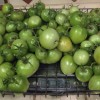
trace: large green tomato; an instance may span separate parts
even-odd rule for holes
[[[13,21],[9,21],[6,25],[6,31],[9,32],[15,32],[17,27],[16,28],[16,23]]]
[[[14,40],[11,46],[12,51],[15,57],[16,56],[18,58],[22,57],[23,56],[27,53],[28,49],[28,45],[27,44],[24,40],[19,39],[15,39],[17,40]]]
[[[12,5],[8,3],[5,3],[2,7],[2,12],[5,14],[10,14],[13,10],[14,9]]]
[[[33,36],[32,31],[31,29],[25,29],[21,30],[19,34],[19,38],[26,41],[28,40],[28,38]]]
[[[77,79],[82,82],[88,82],[92,76],[93,74],[92,68],[91,68],[88,66],[81,66],[83,67],[78,67],[76,70],[75,74]]]
[[[48,28],[42,32],[39,37],[39,39],[41,46],[45,48],[46,49],[52,49],[56,48],[59,42],[59,36],[56,30],[52,28]]]
[[[73,27],[72,27],[69,34],[71,39],[74,44],[78,44],[85,40],[87,37],[87,30],[85,28],[78,25]]]
[[[56,18],[56,22],[60,25],[63,25],[67,20],[66,15],[65,15],[61,13],[59,13],[58,15],[57,13],[55,20]]]
[[[62,36],[60,39],[59,43],[57,47],[61,52],[68,52],[72,51],[73,47],[72,43],[69,37],[66,36]]]
[[[100,46],[98,46],[95,50],[93,55],[94,59],[96,62],[96,63],[100,64]]]
[[[15,75],[17,76],[13,76],[9,81],[8,87],[8,91],[13,92],[19,93],[23,92],[27,92],[28,89],[30,84],[27,78],[21,76]]]
[[[45,49],[41,47],[37,47],[39,48],[36,48],[35,53],[36,57],[40,60],[42,60],[46,58],[48,53],[47,53],[46,49]]]
[[[13,41],[19,38],[17,33],[13,32],[9,33],[4,35],[4,43],[8,43],[6,44],[11,45]]]
[[[93,65],[93,71],[95,75],[100,75],[100,65]]]
[[[28,26],[31,28],[36,28],[40,26],[42,22],[41,18],[39,16],[35,15],[33,16],[31,16],[28,20]]]
[[[23,21],[24,19],[24,12],[20,10],[16,10],[18,11],[13,11],[10,16],[11,20],[16,21]]]
[[[12,66],[13,67],[11,63],[7,62],[5,62],[1,64],[0,67],[0,78],[5,79],[7,79],[13,76],[14,75],[14,71],[12,70]]]
[[[78,25],[82,26],[86,26],[88,21],[87,20],[87,16],[85,15],[86,14],[81,11],[77,11],[77,12],[72,13],[70,18],[70,22],[72,26]]]
[[[94,75],[90,80],[88,84],[89,91],[90,90],[100,90],[100,75]]]
[[[62,52],[57,49],[51,49],[53,50],[49,50],[47,53],[47,57],[44,59],[43,59],[39,61],[45,64],[53,64],[57,62],[61,59],[62,55]]]
[[[99,33],[98,32],[98,28],[96,24],[89,24],[87,27],[88,34],[91,35]]]
[[[30,53],[30,54],[25,55],[27,56],[22,57],[22,59],[17,61],[16,66],[16,71],[18,75],[26,77],[30,77],[31,76],[38,70],[39,66],[39,61],[36,57],[35,55]]]
[[[88,63],[89,59],[89,54],[86,50],[82,49],[78,49],[74,54],[73,58],[76,64],[79,65],[84,65]]]
[[[72,56],[68,54],[64,55],[66,56],[63,56],[60,62],[60,67],[62,72],[66,75],[73,74],[76,70],[77,66],[74,61]]]

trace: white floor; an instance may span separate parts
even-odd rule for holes
[[[54,97],[48,95],[47,97],[46,95],[46,97],[42,95],[34,96],[27,96],[23,97],[23,95],[16,95],[15,97],[6,95],[7,96],[1,97],[3,96],[0,96],[0,100],[100,100],[100,97],[95,95],[91,95],[89,98],[89,96],[81,95],[78,97],[75,95],[69,95],[68,97],[66,96],[60,96],[56,97],[52,96]]]

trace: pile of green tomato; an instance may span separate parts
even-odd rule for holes
[[[69,6],[69,8],[55,9],[46,8],[44,3],[40,2],[38,2],[31,7],[27,9],[17,9],[15,10],[14,8],[11,4],[7,3],[3,5],[1,10],[0,11],[0,91],[23,92],[27,92],[28,89],[30,84],[28,80],[28,78],[32,76],[37,71],[40,66],[41,62],[43,64],[53,64],[59,62],[61,62],[59,66],[63,74],[68,75],[75,74],[76,78],[81,82],[88,82],[88,86],[89,90],[100,90],[100,8],[91,9],[90,11],[79,9],[78,6]]]

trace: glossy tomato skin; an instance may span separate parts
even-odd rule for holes
[[[48,24],[49,27],[56,29],[57,25],[56,21],[54,20],[50,20]]]
[[[42,32],[39,37],[39,41],[42,47],[44,47],[46,49],[52,49],[56,48],[59,42],[59,36],[56,30],[52,28],[48,28]]]
[[[41,16],[42,20],[46,22],[50,22],[49,21],[54,19],[56,15],[56,11],[52,9],[44,9],[43,11],[42,9]]]
[[[19,93],[23,92],[27,92],[27,91],[29,87],[29,82],[27,78],[20,76],[16,75],[14,76],[9,80],[8,89],[9,91]]]
[[[69,37],[65,36],[62,36],[59,41],[59,43],[57,47],[61,52],[68,52],[72,51],[73,47],[72,43]]]
[[[89,24],[87,27],[88,34],[91,35],[99,33],[98,32],[98,28],[96,24]]]
[[[35,55],[30,53],[31,54],[28,54],[21,59],[23,60],[18,60],[16,64],[16,71],[18,75],[25,77],[30,77],[31,76],[38,70],[39,66],[39,61],[36,57]]]
[[[15,56],[19,58],[23,56],[27,53],[28,49],[28,45],[27,44],[24,40],[19,39],[15,39],[17,40],[14,40],[11,46],[12,51],[14,55]]]
[[[64,14],[60,13],[59,12],[56,16],[55,21],[56,19],[56,21],[59,25],[63,25],[67,20],[66,16]]]
[[[84,65],[88,63],[89,59],[89,54],[86,50],[82,49],[78,49],[74,54],[73,58],[76,64],[79,65]]]
[[[14,40],[18,39],[18,34],[16,32],[13,32],[5,34],[4,39],[4,43],[8,44],[10,47],[11,45]]]
[[[93,71],[95,75],[100,75],[100,65],[93,65]]]
[[[21,21],[17,21],[16,24],[17,30],[20,31],[24,29],[25,27],[24,23]]]
[[[69,34],[71,39],[74,44],[78,44],[85,40],[87,37],[87,30],[85,28],[78,25],[73,27],[72,27]]]
[[[85,41],[81,42],[80,48],[83,49],[88,50],[92,49],[94,45],[93,44],[92,42],[88,40],[83,40]]]
[[[24,29],[20,31],[19,34],[19,38],[25,41],[29,40],[28,39],[28,37],[32,37],[33,36],[32,31],[31,29]]]
[[[72,56],[68,54],[64,55],[66,56],[63,56],[60,62],[60,67],[62,72],[66,75],[73,74],[76,70],[77,66],[74,61]]]
[[[11,20],[16,21],[23,21],[24,19],[24,15],[25,15],[23,11],[19,10],[15,11],[13,11],[10,16]]]
[[[15,32],[17,27],[16,26],[15,22],[13,21],[9,21],[6,25],[6,31],[9,32]]]
[[[1,46],[0,50],[1,54],[3,57],[4,61],[10,62],[14,60],[14,56],[10,47],[6,44],[5,44]]]
[[[100,35],[98,34],[93,34],[95,35],[92,35],[89,37],[89,41],[93,43],[95,45],[100,45]]]
[[[87,25],[87,16],[85,15],[86,14],[80,11],[78,11],[73,13],[72,13],[70,18],[70,22],[72,26],[78,25],[85,26]]]
[[[53,50],[48,50],[47,53],[47,57],[44,59],[40,60],[41,63],[46,64],[52,64],[56,63],[60,60],[62,56],[62,52],[57,49],[51,49]]]
[[[89,91],[90,90],[100,90],[100,75],[94,75],[90,80],[88,84]]]
[[[34,15],[36,15],[37,11],[37,9],[33,7],[30,7],[27,12],[30,17]]]
[[[99,63],[100,65],[100,46],[98,46],[95,50],[93,55],[94,59],[98,65]]]
[[[72,5],[69,9],[69,13],[71,14],[75,12],[79,11],[79,10],[78,6],[74,6]]]
[[[39,16],[35,15],[33,16],[31,16],[28,20],[28,24],[29,28],[36,28],[40,26],[42,22],[41,18]]]
[[[88,82],[92,76],[93,74],[92,68],[89,68],[89,66],[81,66],[83,67],[78,67],[76,70],[75,74],[77,79],[82,82]]]
[[[46,49],[45,49],[41,47],[37,47],[39,48],[36,48],[35,53],[36,57],[40,60],[42,60],[46,58],[48,53],[47,53]]]
[[[5,14],[8,14],[12,12],[14,8],[13,7],[11,4],[7,3],[5,4],[4,4],[2,8],[2,12]]]
[[[11,63],[7,62],[5,62],[1,64],[0,67],[1,72],[0,73],[0,78],[3,79],[7,79],[13,76],[14,75],[14,71],[12,70],[12,66],[13,67]]]

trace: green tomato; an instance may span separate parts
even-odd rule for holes
[[[100,45],[100,35],[98,34],[93,34],[95,35],[92,35],[89,37],[89,41],[93,43],[95,45]]]
[[[69,9],[70,14],[75,12],[79,11],[79,10],[78,6],[74,6],[72,5]]]
[[[70,24],[73,26],[79,25],[82,26],[86,26],[88,21],[87,20],[87,16],[85,15],[86,14],[81,11],[78,11],[73,13],[70,15]]]
[[[48,22],[49,22],[49,21],[54,19],[56,15],[56,11],[52,9],[44,9],[41,13],[41,17],[43,21]]]
[[[100,75],[96,75],[92,76],[92,77],[89,82],[88,85],[89,90],[100,90]]]
[[[15,10],[17,11],[13,11],[10,16],[11,20],[16,21],[23,21],[24,19],[24,14],[25,16],[24,12],[20,10]]]
[[[46,58],[48,53],[47,53],[46,49],[45,49],[41,47],[37,47],[39,48],[36,48],[35,53],[36,57],[40,60],[42,60]]]
[[[28,37],[32,37],[33,35],[32,34],[32,30],[30,29],[25,29],[21,30],[19,34],[19,38],[26,41],[28,40]]]
[[[48,28],[42,32],[39,37],[39,41],[42,47],[44,47],[46,49],[52,49],[56,48],[59,42],[59,36],[56,30],[52,28]]]
[[[88,63],[89,59],[89,54],[86,50],[82,49],[78,49],[74,54],[73,58],[76,64],[79,65],[84,65]]]
[[[24,40],[20,39],[15,39],[17,40],[14,40],[11,46],[12,51],[15,57],[16,56],[18,58],[22,57],[23,56],[27,53],[28,49],[28,45],[27,44]]]
[[[27,78],[20,76],[16,75],[14,76],[9,80],[8,89],[10,92],[17,92],[15,93],[27,92],[28,89],[30,84]]]
[[[71,39],[74,44],[78,44],[85,40],[87,37],[87,30],[85,28],[78,25],[73,27],[72,27],[69,34]]]
[[[62,52],[69,52],[73,50],[73,46],[71,41],[69,37],[65,36],[62,36],[59,41],[59,43],[57,47],[59,51],[60,50]]]
[[[29,37],[27,38],[27,42],[29,49],[30,52],[35,52],[37,45],[37,38],[34,36]]]
[[[48,24],[48,26],[55,29],[57,26],[57,24],[55,20],[50,20]]]
[[[89,50],[93,48],[93,43],[88,40],[83,40],[85,41],[81,42],[80,47],[82,49]]]
[[[4,82],[7,80],[3,79],[0,78],[0,91],[2,92],[7,91],[7,84]]]
[[[17,25],[16,26],[18,31],[22,31],[20,30],[24,29],[25,26],[23,22],[21,21],[17,21],[16,23]]]
[[[100,65],[93,65],[93,71],[95,75],[100,75]]]
[[[18,75],[25,77],[30,77],[31,76],[38,70],[39,66],[39,61],[36,57],[35,55],[30,53],[30,54],[25,55],[27,56],[22,57],[22,59],[17,61],[16,66],[16,71]]]
[[[2,7],[2,12],[5,14],[10,14],[13,10],[14,9],[12,5],[8,3],[5,3]]]
[[[51,49],[53,50],[49,50],[47,53],[47,57],[44,59],[40,60],[41,63],[46,64],[52,64],[56,63],[60,60],[62,56],[62,52],[61,52],[57,49]]]
[[[14,40],[18,39],[18,34],[14,32],[10,32],[12,33],[8,33],[4,35],[4,42],[8,44],[9,45],[11,45]]]
[[[13,68],[12,64],[8,62],[5,62],[1,64],[0,67],[0,78],[5,79],[7,79],[13,76],[14,75],[14,71],[11,69]]]
[[[88,82],[92,76],[93,74],[93,73],[92,69],[88,66],[84,66],[82,67],[78,67],[76,70],[75,74],[77,79],[81,82]]]
[[[6,31],[8,32],[12,32],[16,31],[16,23],[13,21],[9,21],[6,25]]]
[[[98,29],[97,25],[93,24],[89,24],[87,27],[88,34],[90,35],[97,34],[98,33]]]
[[[66,16],[64,14],[60,13],[58,14],[57,14],[55,19],[56,21],[59,25],[63,25],[67,20]]]
[[[39,16],[35,15],[33,16],[31,16],[28,20],[28,26],[31,28],[36,28],[40,26],[42,22],[41,18]]]
[[[77,66],[74,61],[72,56],[68,54],[64,55],[66,56],[63,56],[60,62],[60,67],[62,72],[66,75],[73,74],[76,70]]]
[[[27,12],[30,17],[34,15],[36,15],[37,11],[37,9],[33,7],[30,7]]]
[[[93,55],[94,59],[98,65],[99,63],[100,65],[100,46],[96,47],[96,49],[94,50],[94,54]]]

